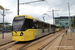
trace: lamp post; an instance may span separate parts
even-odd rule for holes
[[[35,1],[23,3],[19,3],[19,0],[18,1],[18,8],[16,9],[18,9],[17,13],[18,13],[17,15],[19,15],[19,9],[19,4],[28,4],[37,2],[46,1],[44,0]]]
[[[68,6],[69,18],[69,24],[70,34],[72,37],[72,30],[71,23],[70,12],[70,8],[69,3],[68,1]]]
[[[56,10],[52,9],[52,11],[46,11],[48,12],[52,12],[53,20],[53,25],[54,23],[54,11],[58,11],[60,10]]]
[[[3,33],[2,37],[4,40],[4,17],[5,15],[4,14],[5,10],[10,10],[8,9],[3,9],[3,15],[2,13],[3,17]]]
[[[52,9],[52,11],[46,11],[48,12],[52,12],[53,20],[53,25],[54,23],[54,11],[58,11],[60,10],[56,10]]]
[[[70,16],[70,7],[68,2],[68,6],[69,18],[69,29],[71,27]]]
[[[0,4],[0,9],[3,10],[3,31],[4,29],[4,9]],[[4,31],[2,34],[2,39],[4,39]]]
[[[2,37],[4,40],[4,8],[3,11],[3,33]]]
[[[3,15],[2,13],[3,17],[3,28],[2,39],[4,39],[4,17],[5,15],[4,14],[5,10],[10,10],[8,9],[4,9],[0,4],[0,9],[3,10]]]
[[[52,9],[53,21],[53,25],[54,23],[54,9]]]
[[[18,8],[17,12],[18,14],[16,15],[19,15],[19,0],[18,1],[18,6],[17,10]]]
[[[48,11],[48,12],[52,12],[53,20],[53,25],[55,25],[54,20],[54,11],[59,11],[57,10],[52,9],[52,11]],[[53,29],[54,31],[54,35],[55,33],[55,27]]]

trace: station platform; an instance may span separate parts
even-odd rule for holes
[[[59,47],[59,50],[75,50],[75,33],[73,32],[72,31],[72,37],[71,34],[70,32],[68,32],[67,36],[65,32],[61,43]]]
[[[12,36],[11,32],[7,33],[4,33],[4,39],[2,39],[2,33],[0,33],[0,46],[12,41]]]

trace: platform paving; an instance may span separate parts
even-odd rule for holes
[[[65,33],[60,46],[59,45],[59,50],[75,50],[75,33],[73,31],[72,33],[72,37],[69,31],[67,36],[66,33]]]
[[[0,33],[0,46],[9,42],[12,41],[12,36],[11,32],[9,33],[4,33],[4,39],[2,39],[2,33]]]

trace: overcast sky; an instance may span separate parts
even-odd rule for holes
[[[41,14],[47,13],[49,16],[49,18],[46,14],[45,18],[45,22],[51,23],[52,25],[53,21],[51,20],[53,20],[52,16],[52,12],[46,12],[48,11],[52,11],[52,9],[57,10],[59,11],[55,11],[54,15],[55,13],[54,17],[64,16],[68,16],[69,12],[68,14],[68,3],[69,1],[70,9],[70,14],[71,16],[75,15],[75,0],[46,0],[46,1],[34,3],[28,4],[20,5],[20,15],[26,14],[24,15],[30,15],[41,20],[43,20],[42,17],[45,16]],[[4,7],[6,9],[11,9],[7,11],[5,11],[5,16],[6,14],[5,18],[5,22],[7,22],[12,23],[13,17],[17,15],[17,0],[0,0],[0,5]],[[34,1],[39,1],[37,0],[20,0],[20,3],[24,3]],[[1,14],[2,14],[2,10],[0,10],[0,22],[3,22],[2,19],[3,21],[3,18]]]

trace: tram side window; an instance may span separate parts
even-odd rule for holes
[[[31,28],[32,28],[33,24],[33,20],[31,19],[26,19],[25,22],[25,27],[26,29]]]
[[[42,23],[40,22],[38,22],[38,28],[41,29],[42,27]]]
[[[47,27],[49,28],[49,23]]]
[[[35,19],[34,24],[34,28],[39,29],[43,28],[42,27],[42,23],[40,21],[36,21]]]
[[[45,24],[45,29],[47,29],[47,27],[48,27],[46,23]]]
[[[34,21],[34,28],[38,28],[38,21]]]
[[[51,28],[53,32],[53,25],[51,25]]]
[[[42,27],[42,22],[34,20],[33,22],[34,24],[34,28],[37,29],[41,29]]]

